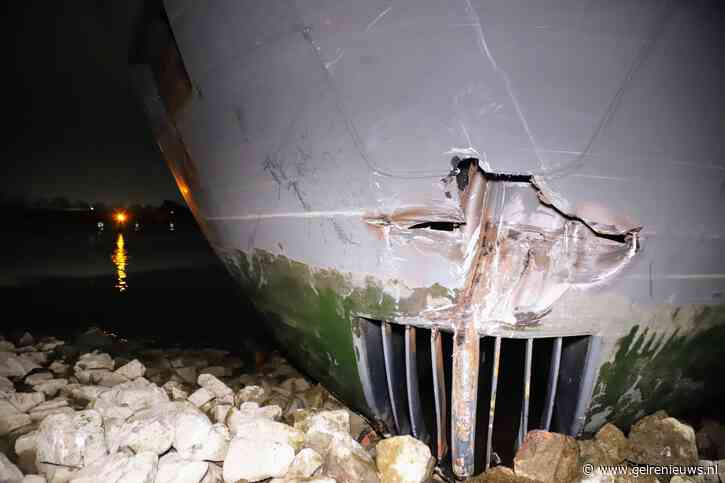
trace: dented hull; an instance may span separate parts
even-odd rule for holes
[[[167,0],[164,4],[173,36],[154,40],[148,68],[138,67],[137,78],[158,144],[167,159],[181,191],[211,243],[288,350],[290,356],[347,401],[392,431],[398,425],[389,403],[394,394],[377,391],[366,378],[370,361],[361,352],[360,320],[373,320],[454,334],[450,408],[452,412],[450,442],[454,472],[463,477],[473,470],[480,338],[524,339],[595,336],[600,343],[578,386],[575,431],[594,430],[608,419],[625,424],[665,401],[682,410],[683,394],[702,393],[706,367],[722,364],[716,344],[703,344],[695,372],[678,366],[704,336],[723,342],[725,275],[725,225],[722,220],[723,174],[721,68],[718,62],[725,50],[717,35],[723,19],[705,4],[647,2],[574,5],[559,0],[536,5],[505,1],[299,2],[194,2]],[[526,401],[521,420],[528,421],[528,378]]]

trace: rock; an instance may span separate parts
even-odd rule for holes
[[[514,458],[514,471],[517,475],[544,483],[562,483],[575,481],[580,477],[578,464],[579,452],[578,446],[574,438],[561,434],[551,433],[541,430],[529,431]]]
[[[199,376],[197,382],[201,387],[206,389],[213,393],[216,398],[220,399],[227,398],[232,398],[228,403],[233,403],[234,392],[225,384],[212,374],[205,373],[200,375]]]
[[[17,429],[31,423],[31,419],[28,415],[21,412],[12,404],[9,401],[0,399],[0,438]]]
[[[705,470],[705,474],[703,480],[706,483],[718,483],[725,482],[725,460],[715,461],[704,460],[700,460],[698,465]]]
[[[347,411],[350,427],[350,434],[354,439],[358,440],[359,436],[364,433],[368,433],[374,431],[366,419],[359,415],[351,411]]]
[[[103,393],[109,390],[108,388],[99,386],[75,384],[69,384],[61,389],[61,394],[66,397],[71,399],[80,405],[84,405],[95,400]]]
[[[65,345],[65,342],[54,337],[49,337],[44,339],[36,346],[39,350],[47,352],[52,351],[61,346]]]
[[[209,462],[201,461],[185,458],[178,453],[173,451],[168,453],[159,459],[158,468],[155,483],[199,483],[203,480],[209,469]]]
[[[17,466],[16,466],[0,451],[0,482],[5,483],[20,483],[23,479],[23,475]]]
[[[156,477],[158,465],[158,456],[151,452],[142,452],[134,455],[126,452],[119,452],[104,457],[78,471],[70,483],[105,483],[110,482],[154,483]]]
[[[305,441],[305,436],[302,432],[282,423],[263,418],[246,419],[233,426],[230,425],[230,431],[234,437],[240,437],[277,442],[286,444],[294,448],[296,451],[300,449]]]
[[[186,457],[194,459],[208,459],[219,460],[223,459],[229,439],[228,430],[222,425],[213,425],[201,411],[191,404],[185,401],[183,402],[169,402],[141,412],[134,415],[131,421],[141,419],[148,421],[160,420],[173,428],[172,435],[172,446]]]
[[[60,379],[53,379],[47,380],[38,384],[34,385],[33,388],[36,391],[44,393],[48,398],[51,398],[58,394],[60,390],[68,384],[68,379],[58,378]]]
[[[322,385],[318,384],[305,391],[302,391],[297,395],[305,401],[305,406],[310,409],[322,409],[329,396],[328,392]]]
[[[615,465],[624,461],[627,456],[628,448],[628,442],[622,431],[609,422],[600,429],[592,440],[578,440],[580,455],[583,463],[589,463],[595,465]]]
[[[202,406],[210,401],[215,398],[215,395],[209,390],[207,388],[201,387],[189,396],[188,400],[197,407],[201,407]]]
[[[124,365],[116,370],[115,373],[124,377],[129,380],[132,380],[144,376],[146,369],[144,365],[137,359],[133,359],[133,360]]]
[[[18,347],[31,346],[35,344],[35,340],[33,336],[28,332],[25,332],[21,337],[18,342]]]
[[[45,401],[45,394],[41,392],[33,392],[31,393],[14,393],[7,399],[18,411],[26,413],[32,409]]]
[[[66,375],[68,372],[70,367],[66,364],[60,361],[55,361],[50,364],[49,369],[52,372],[57,375]]]
[[[259,404],[261,404],[266,398],[265,390],[261,387],[256,385],[250,385],[245,387],[238,392],[235,397],[235,406],[241,406],[245,402],[253,402]]]
[[[163,403],[169,402],[169,398],[165,391],[142,377],[116,386],[98,396],[96,403],[100,401],[116,406],[129,408],[133,412],[139,411]]]
[[[429,447],[420,441],[410,436],[398,436],[383,440],[376,445],[376,464],[383,483],[423,483],[431,476],[435,461],[431,454]]]
[[[73,409],[69,407],[67,399],[63,397],[59,397],[54,399],[46,401],[33,408],[29,413],[31,420],[38,423],[40,422],[50,415],[61,414],[74,414]]]
[[[226,483],[235,483],[241,480],[245,480],[249,482],[254,482],[273,477],[281,477],[286,474],[295,456],[294,450],[289,444],[263,439],[258,441],[253,437],[248,438],[244,437],[232,439],[223,466],[223,478]]]
[[[180,382],[174,381],[167,381],[162,387],[166,392],[168,396],[172,401],[181,400],[186,400],[189,395]]]
[[[668,417],[664,411],[660,411],[652,415],[644,417],[632,426],[629,435],[629,445],[628,460],[639,464],[692,466],[697,464],[698,456],[694,428],[680,422],[674,418]]]
[[[222,466],[214,463],[208,463],[208,470],[205,476],[201,481],[201,483],[224,483],[223,476],[223,471]]]
[[[225,422],[229,427],[233,434],[236,432],[236,427],[244,421],[255,419],[261,419],[278,420],[282,412],[278,406],[267,406],[260,408],[256,403],[250,402],[246,403],[243,403],[240,409],[232,408],[228,411]]]
[[[46,477],[49,483],[68,483],[72,481],[75,476],[77,472],[75,469],[59,466],[52,466],[47,468],[44,476]]]
[[[304,448],[295,456],[285,477],[286,479],[297,478],[309,478],[322,466],[323,460],[322,456],[311,448]]]
[[[55,409],[69,406],[67,398],[63,397],[59,397],[49,400],[47,400],[35,407],[32,411],[46,411],[51,409]]]
[[[15,344],[10,341],[4,340],[1,335],[0,338],[0,351],[5,352],[14,352],[16,348]]]
[[[280,387],[288,391],[292,394],[297,393],[295,392],[305,391],[311,388],[311,386],[308,381],[301,377],[295,377],[287,379],[280,384]]]
[[[92,353],[82,354],[74,366],[74,372],[103,369],[112,371],[114,368],[114,362],[110,355],[105,353],[99,353],[95,351]]]
[[[349,436],[349,424],[345,424],[341,414],[328,412],[321,412],[295,423],[296,428],[306,429],[304,440],[304,446],[309,447],[314,449],[324,457],[327,455],[330,446],[336,435],[343,434]]]
[[[24,355],[19,356],[11,352],[0,352],[0,376],[9,377],[23,377],[33,370],[42,367],[39,365],[30,358]]]
[[[39,475],[31,474],[30,475],[26,475],[22,481],[22,483],[47,483],[47,481],[45,477]]]
[[[121,424],[110,433],[106,424],[106,439],[109,451],[113,453],[120,449],[129,448],[135,453],[147,451],[152,452],[157,455],[162,455],[170,449],[175,435],[175,428],[171,419],[165,414],[161,414],[155,409],[140,411]]]
[[[130,379],[116,372],[104,371],[99,371],[97,375],[95,374],[91,376],[91,381],[98,385],[106,387],[114,387],[121,384],[128,382]]]
[[[308,417],[306,418],[300,418],[296,420],[295,425],[296,428],[306,432],[312,427],[315,426],[323,425],[332,430],[348,433],[351,433],[350,420],[350,413],[346,410],[337,410],[333,411],[323,411],[315,413],[307,413]]]
[[[725,427],[717,422],[710,420],[706,420],[696,434],[696,442],[699,452],[700,457],[717,458],[725,458]]]
[[[467,483],[537,483],[529,479],[522,477],[516,475],[512,469],[504,466],[496,466],[490,468],[483,473],[466,480]]]
[[[0,398],[7,396],[15,392],[14,385],[7,377],[0,376]]]
[[[213,421],[217,423],[225,423],[229,412],[233,407],[232,405],[222,404],[216,404],[212,410],[210,416]]]
[[[45,352],[31,351],[24,354],[24,355],[31,360],[37,364],[41,366],[46,366],[48,363],[48,356]]]
[[[175,369],[177,375],[182,378],[183,381],[190,384],[195,384],[197,380],[197,369],[194,367],[180,367]]]
[[[179,415],[176,426],[176,431],[173,446],[180,453],[192,459],[214,461],[223,461],[229,445],[230,437],[228,428],[222,424],[212,424],[202,412],[195,413],[190,411]]]
[[[351,438],[348,433],[339,432],[334,434],[331,442],[329,446],[323,469],[323,473],[333,478],[339,483],[377,483],[380,481],[377,474],[375,464],[373,460],[361,445]]]
[[[33,386],[52,379],[55,377],[51,372],[37,372],[27,376],[24,380],[25,383],[31,386]]]
[[[20,436],[15,442],[14,448],[17,459],[16,463],[25,474],[37,473],[36,461],[37,443],[37,431],[33,431]]]
[[[37,452],[36,463],[39,470],[47,476],[48,464],[75,467],[82,467],[104,457],[107,452],[104,436],[101,414],[93,410],[85,410],[72,415],[64,414],[57,414],[49,416],[40,423],[37,436]]]

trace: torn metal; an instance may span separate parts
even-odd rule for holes
[[[570,288],[586,288],[607,282],[626,267],[638,250],[640,227],[624,217],[611,216],[603,207],[592,206],[573,208],[548,189],[542,180],[533,175],[489,172],[481,168],[476,158],[453,158],[453,171],[440,182],[450,203],[433,207],[413,207],[366,215],[363,219],[392,252],[411,245],[423,253],[435,253],[447,257],[459,277],[455,300],[448,304],[435,303],[413,313],[403,314],[396,322],[452,328],[473,324],[481,335],[489,334],[495,326],[518,327],[537,324],[551,309],[552,305]],[[592,218],[588,215],[600,215],[602,219]]]
[[[582,212],[571,208],[547,189],[542,181],[533,175],[489,172],[481,167],[476,158],[453,158],[453,171],[442,182],[449,204],[428,209],[419,207],[368,216],[364,220],[392,250],[412,243],[421,250],[446,254],[459,272],[461,282],[452,305],[428,307],[414,316],[419,324],[429,322],[435,327],[446,326],[454,332],[452,389],[451,453],[453,470],[458,477],[470,476],[474,470],[477,400],[479,378],[480,336],[494,333],[496,326],[523,327],[538,324],[562,295],[571,287],[586,288],[605,282],[621,271],[639,250],[639,227],[622,218],[596,220],[583,217]],[[493,365],[486,464],[490,464],[491,440],[493,428],[501,337],[497,337]],[[528,426],[528,415],[532,339],[527,340],[526,369],[518,439],[520,443]]]

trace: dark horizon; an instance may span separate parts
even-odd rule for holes
[[[4,173],[0,180],[0,192],[29,199],[63,197],[104,202],[113,205],[158,204],[166,199],[184,203],[154,141],[140,103],[133,92],[128,64],[128,52],[139,1],[113,2],[106,0],[82,0],[70,3],[50,3],[32,0],[9,6],[14,50],[5,72],[13,83],[9,118],[13,121],[4,153]]]

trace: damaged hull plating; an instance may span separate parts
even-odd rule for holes
[[[682,75],[690,51],[705,52],[702,66],[715,71],[725,46],[712,42],[721,26],[704,5],[646,3],[576,9],[558,0],[536,7],[500,1],[326,2],[191,2],[166,0],[170,36],[156,42],[146,70],[139,66],[137,78],[156,138],[183,195],[211,243],[295,361],[362,412],[392,431],[401,428],[402,416],[394,413],[396,394],[374,375],[393,369],[372,348],[395,342],[390,326],[412,326],[431,333],[437,428],[443,428],[450,410],[450,429],[436,434],[439,458],[450,448],[452,468],[459,477],[472,474],[482,434],[476,434],[476,419],[489,412],[485,464],[489,464],[500,353],[505,361],[508,339],[527,339],[521,421],[529,429],[529,381],[537,385],[534,339],[554,339],[553,388],[558,379],[563,337],[593,336],[598,342],[583,352],[570,432],[592,431],[608,419],[626,424],[652,406],[652,399],[674,402],[701,389],[706,368],[718,363],[716,345],[704,345],[697,371],[675,370],[692,341],[706,333],[722,341],[725,270],[722,213],[722,118],[711,113],[725,110],[716,76]],[[414,430],[421,427],[418,382],[408,371],[408,401]],[[407,367],[416,367],[415,332],[405,331]],[[450,378],[446,373],[440,334],[452,334]],[[478,401],[480,380],[491,384],[491,400]],[[482,353],[481,338],[495,338],[495,351]],[[576,351],[564,341],[563,371]],[[372,329],[364,321],[384,321],[382,336]],[[646,377],[631,375],[640,368],[653,369]]]

